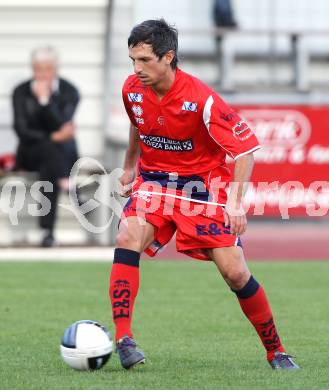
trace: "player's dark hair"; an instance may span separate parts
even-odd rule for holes
[[[178,47],[178,33],[177,29],[170,25],[163,19],[158,20],[147,20],[135,26],[132,30],[128,39],[128,47],[134,47],[142,43],[148,44],[152,46],[152,49],[155,55],[160,59],[169,51],[174,51],[175,55],[170,65],[173,70],[177,67],[178,59],[177,55]]]

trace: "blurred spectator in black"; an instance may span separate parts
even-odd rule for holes
[[[56,217],[57,201],[60,190],[69,191],[69,175],[72,167],[78,158],[77,146],[75,139],[75,126],[73,119],[79,100],[79,92],[72,84],[58,76],[58,58],[56,50],[51,47],[36,48],[32,53],[32,62],[33,78],[17,86],[13,93],[14,127],[19,139],[17,154],[17,169],[38,172],[41,181],[50,181],[53,185],[53,192],[43,194],[49,198],[51,206],[50,212],[44,216],[40,217],[40,226],[44,231],[41,245],[45,247],[54,246],[54,230]]]
[[[214,0],[213,9],[213,14],[214,22],[217,27],[228,28],[233,28],[237,27],[237,24],[235,20],[234,15],[233,9],[231,4],[231,0]]]
[[[215,26],[222,29],[222,31],[216,34],[216,50],[220,68],[219,81],[220,82],[222,78],[223,66],[223,51],[222,46],[223,38],[223,34],[225,34],[225,29],[234,29],[238,27],[237,23],[235,19],[233,10],[231,0],[214,0],[213,5],[213,21]]]

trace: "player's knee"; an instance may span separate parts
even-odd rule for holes
[[[116,247],[119,248],[123,248],[133,250],[139,252],[141,251],[141,240],[140,240],[132,234],[133,233],[128,231],[130,230],[127,230],[119,232],[116,238]]]
[[[249,271],[245,269],[235,268],[231,267],[233,268],[228,269],[223,276],[224,276],[224,278],[231,288],[238,290],[242,289],[246,283],[247,283],[250,276],[250,275]]]

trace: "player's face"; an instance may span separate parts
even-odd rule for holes
[[[33,69],[34,79],[36,80],[45,82],[50,83],[56,78],[57,71],[56,66],[53,62],[49,61],[44,61],[46,62],[38,62],[33,64]]]
[[[168,73],[171,69],[170,64],[173,58],[174,54],[170,51],[160,59],[155,55],[152,49],[151,45],[143,43],[129,48],[129,56],[132,60],[135,74],[136,74],[144,86],[151,86],[155,85],[164,79]]]

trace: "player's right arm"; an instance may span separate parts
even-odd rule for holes
[[[140,154],[139,139],[138,134],[138,130],[131,123],[129,133],[129,142],[128,147],[126,151],[124,163],[124,172],[120,179],[120,184],[121,182],[122,187],[120,195],[124,197],[129,197],[131,193],[132,184],[136,175],[136,166],[137,160]]]

